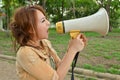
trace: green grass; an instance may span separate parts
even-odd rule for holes
[[[112,67],[107,69],[102,65],[93,66],[89,64],[85,64],[83,65],[83,68],[85,68],[85,69],[90,69],[90,70],[93,70],[97,72],[102,72],[105,73],[106,71],[107,73],[111,73],[111,74],[119,74],[120,75],[120,70],[118,68]],[[119,66],[120,66],[120,65]],[[119,68],[120,68],[120,67]]]
[[[77,66],[78,67],[89,69],[100,72],[108,72],[114,74],[120,74],[120,43],[120,29],[113,29],[113,31],[108,33],[104,38],[99,34],[94,32],[83,32],[86,36],[88,40],[87,45],[83,51],[81,52],[79,56],[80,58],[78,59]],[[51,42],[54,48],[58,53],[58,55],[62,58],[67,49],[68,43],[70,38],[69,33],[63,34],[58,34],[55,30],[54,28],[53,28],[49,30],[49,39]],[[0,30],[0,52],[3,54],[8,55],[15,56],[15,52],[13,50],[12,45],[11,36],[4,32],[1,32]]]
[[[53,27],[51,30],[50,28],[49,35],[49,39],[53,45],[53,46],[58,53],[64,53],[67,48],[68,40],[69,42],[70,37],[68,33],[66,34],[60,34],[56,33],[55,29]]]
[[[10,34],[5,32],[0,31],[0,51],[1,53],[6,55],[15,56],[15,52],[13,50],[11,38]]]
[[[87,59],[92,62],[91,59],[94,57],[103,57],[100,59],[104,59],[106,62],[102,64],[98,62],[100,61],[99,60],[91,64],[87,64],[92,66],[89,66],[92,68],[87,68],[98,72],[108,72],[114,74],[119,74],[120,64],[119,65],[120,61],[120,44],[119,46],[120,42],[120,30],[114,29],[113,32],[109,32],[105,37],[103,37],[99,34],[94,32],[84,32],[84,33],[87,37],[88,38],[88,42],[86,48],[80,53],[80,57],[81,56]],[[50,34],[50,38],[49,38],[53,45],[53,46],[57,51],[59,56],[63,57],[64,54],[67,49],[67,45],[70,38],[69,34],[68,33],[66,34],[57,34],[55,30],[53,29],[51,29]],[[77,68],[78,67],[86,68],[85,67],[84,65],[88,62],[84,63],[81,64],[78,62],[82,60],[78,60]]]

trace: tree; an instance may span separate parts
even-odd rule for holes
[[[15,9],[20,6],[25,5],[25,1],[23,0],[3,0],[2,4],[3,3],[2,9],[4,10],[4,11],[6,15],[6,18],[3,20],[4,24],[3,22],[4,26],[3,25],[4,29],[8,29],[7,30],[9,29],[8,24],[9,26],[11,16],[12,16]]]
[[[78,18],[88,16],[96,12],[98,9],[99,8],[97,4],[92,0],[75,0],[73,4],[74,4],[75,12],[74,11],[76,18]],[[69,18],[67,19],[73,18],[73,14],[70,13],[73,11],[71,8],[69,8],[67,14],[68,15],[70,16],[66,18]]]
[[[120,13],[118,12],[120,9],[120,1],[118,0],[96,0],[100,7],[104,7],[107,11],[109,16],[110,24],[110,25],[109,31],[112,31],[112,28],[117,27],[118,27],[118,23],[117,20],[119,17]]]
[[[88,16],[98,11],[99,8],[102,7],[106,8],[107,11],[110,19],[110,24],[111,28],[110,26],[111,30],[112,28],[113,27],[117,27],[118,23],[117,24],[117,20],[120,14],[118,11],[120,11],[120,1],[118,0],[51,0],[53,1],[49,0],[3,0],[3,6],[4,4],[3,8],[7,16],[6,18],[6,22],[5,24],[7,23],[8,24],[10,20],[10,16],[12,15],[15,9],[16,8],[20,6],[26,5],[37,4],[42,5],[45,10],[46,10],[48,17],[50,17],[50,20],[55,23],[58,21],[75,18],[79,18],[81,17]]]

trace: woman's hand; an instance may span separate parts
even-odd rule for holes
[[[83,40],[81,41],[83,41],[85,46],[87,45],[87,39],[85,35],[81,33],[81,35],[80,33],[77,37],[78,40],[79,38]]]
[[[77,53],[78,52],[82,50],[83,50],[83,49],[85,46],[87,41],[86,37],[82,34],[80,34],[76,37],[78,38],[72,39],[70,40],[68,50],[71,50]]]

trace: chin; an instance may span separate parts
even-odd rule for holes
[[[48,39],[48,36],[43,36],[38,38],[40,39],[38,40],[44,39]]]
[[[42,39],[48,39],[48,36],[47,36]]]

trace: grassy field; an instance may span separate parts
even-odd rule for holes
[[[113,31],[108,33],[105,37],[102,37],[100,34],[92,32],[84,32],[84,33],[87,37],[88,41],[87,45],[84,50],[80,52],[79,57],[77,63],[77,67],[85,68],[87,69],[94,70],[100,72],[108,72],[114,74],[119,74],[120,76],[120,29],[114,29]],[[67,47],[70,37],[68,33],[66,34],[57,34],[55,30],[56,29],[50,29],[49,39],[51,42],[53,46],[58,53],[58,55],[62,58],[64,55],[66,51]],[[12,45],[11,38],[10,34],[0,31],[0,53],[3,54],[13,56],[15,56],[15,52],[13,50]]]

